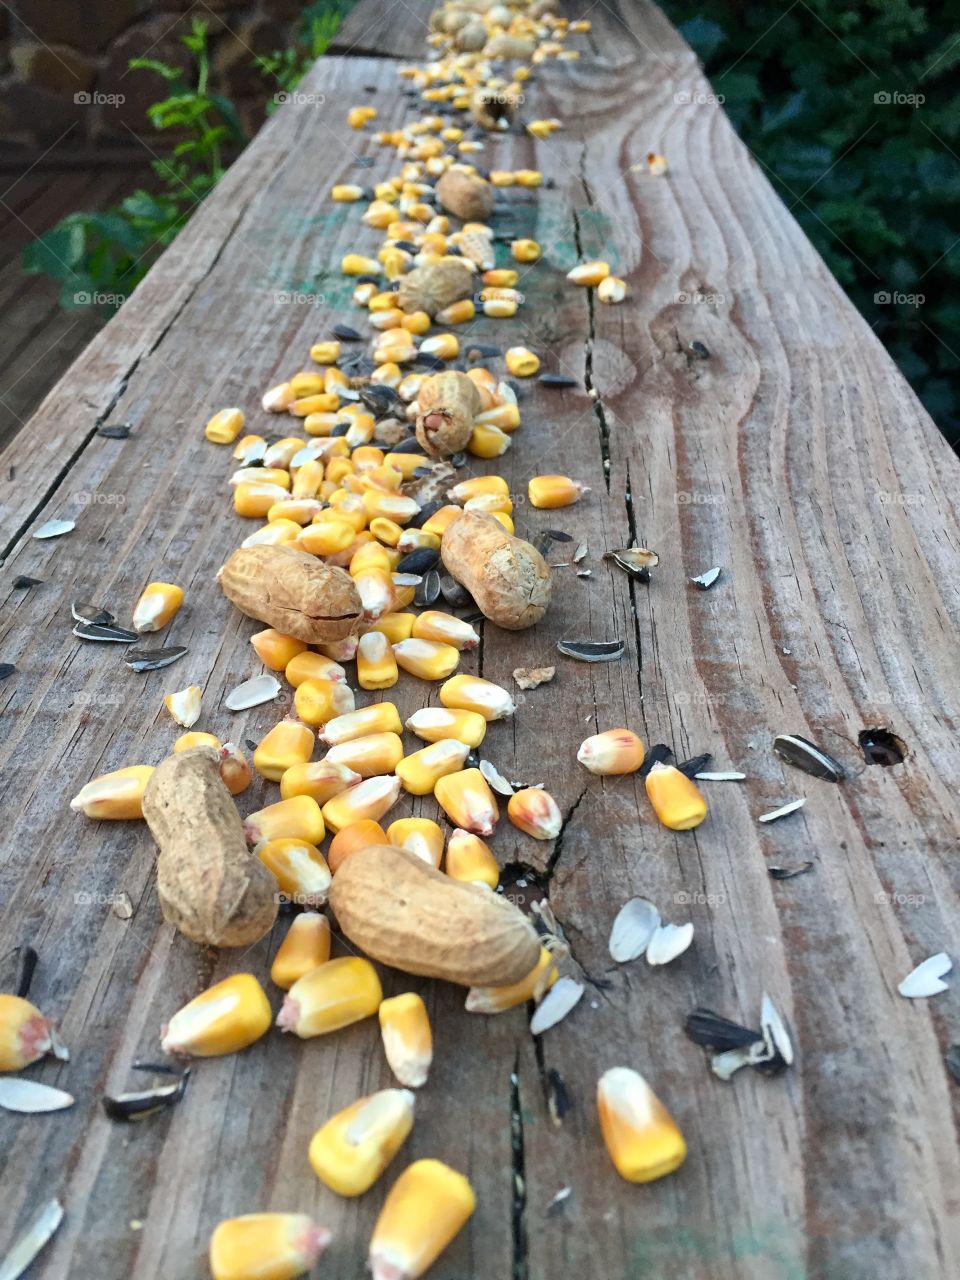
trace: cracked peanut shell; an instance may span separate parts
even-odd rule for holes
[[[213,748],[203,746],[168,756],[152,773],[142,800],[143,815],[160,850],[157,865],[158,895],[165,920],[194,942],[207,945],[233,947],[253,945],[271,929],[278,912],[278,883],[263,863],[248,852],[242,822],[234,802],[219,773],[219,755]]]
[[[459,169],[450,168],[446,170],[437,183],[436,194],[440,204],[445,210],[466,222],[486,222],[492,211],[494,200],[494,187],[478,174]]]
[[[416,423],[416,436],[422,448],[432,457],[449,457],[466,448],[474,429],[474,419],[481,411],[481,398],[475,383],[463,372],[448,370],[426,378],[418,390],[417,399],[419,411]]]
[[[433,318],[437,312],[453,303],[471,295],[474,283],[474,273],[465,263],[451,259],[414,268],[401,277],[397,297],[398,306],[405,312],[425,311]]]
[[[328,643],[344,639],[356,633],[362,617],[362,604],[354,582],[344,570],[327,564],[306,552],[283,546],[262,545],[234,550],[217,577],[224,594],[242,612],[308,644]]]
[[[329,903],[345,936],[372,959],[411,974],[438,978],[467,987],[509,985],[523,978],[538,964],[540,940],[532,924],[514,904],[474,885],[449,878],[410,852],[390,845],[376,845],[357,850],[341,864],[331,886]]]
[[[551,571],[543,557],[530,543],[509,534],[491,515],[475,511],[465,511],[453,520],[442,535],[441,558],[448,571],[470,594],[486,618],[505,629],[518,630],[534,625],[544,614],[551,597]]]

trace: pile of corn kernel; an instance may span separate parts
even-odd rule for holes
[[[516,98],[540,63],[576,59],[567,37],[589,30],[589,21],[567,22],[538,1],[518,10],[484,0],[461,0],[436,11],[429,40],[439,56],[422,66],[402,66],[398,73],[416,89],[427,113],[400,129],[373,135],[398,156],[399,172],[374,186],[334,185],[334,202],[367,202],[362,222],[385,233],[377,258],[350,253],[340,263],[343,274],[357,279],[352,298],[370,321],[373,370],[364,378],[350,377],[341,340],[320,340],[309,351],[314,366],[265,391],[262,409],[297,419],[303,433],[275,439],[244,433],[245,415],[238,407],[218,411],[205,427],[208,441],[234,447],[233,504],[239,518],[263,521],[242,543],[292,546],[349,571],[363,604],[361,636],[314,648],[268,627],[250,638],[258,659],[292,686],[295,716],[272,727],[253,752],[253,769],[279,786],[280,799],[245,818],[247,840],[290,900],[306,908],[295,916],[270,968],[271,981],[288,993],[276,1025],[305,1039],[378,1015],[385,1057],[399,1085],[359,1100],[324,1123],[309,1142],[309,1159],[319,1178],[341,1196],[360,1196],[382,1175],[414,1125],[414,1090],[426,1085],[432,1057],[431,1027],[423,1000],[411,991],[385,1000],[373,965],[361,956],[330,959],[331,930],[321,908],[337,870],[356,849],[380,842],[406,849],[452,878],[497,889],[500,867],[487,841],[495,832],[500,806],[485,772],[468,764],[492,723],[516,710],[508,690],[457,670],[461,655],[480,640],[472,624],[440,609],[409,612],[421,577],[404,570],[404,560],[420,551],[438,552],[444,530],[462,509],[483,510],[513,533],[509,485],[497,474],[480,475],[449,485],[448,502],[424,516],[416,481],[435,469],[435,460],[410,447],[424,373],[408,368],[423,355],[447,362],[461,355],[457,330],[477,315],[509,320],[523,304],[517,268],[495,266],[492,227],[468,222],[457,228],[433,204],[433,183],[454,165],[473,172],[471,156],[483,149],[454,118],[469,111],[477,88]],[[368,1258],[376,1280],[410,1280],[424,1273],[468,1220],[476,1202],[468,1179],[437,1159],[413,1162],[393,1184],[373,1233]],[[685,1155],[685,1140],[639,1073],[616,1067],[598,1081],[600,1129],[618,1173],[636,1183],[676,1170]],[[227,1220],[216,1227],[209,1260],[215,1280],[298,1276],[309,1269],[331,1234],[304,1214],[266,1212]],[[163,1035],[165,1051],[201,1056],[238,1052],[267,1033],[274,1016],[258,978],[239,973],[205,991],[173,1016]],[[467,452],[486,461],[503,455],[522,419],[512,384],[476,363],[467,370],[482,402]],[[435,314],[399,309],[393,286],[411,269],[452,258],[470,265],[479,282],[476,298],[458,300]],[[174,751],[206,743],[220,752],[222,778],[235,797],[251,783],[251,769],[239,747],[193,729],[200,716],[201,689],[194,686],[166,696],[168,712],[184,730]],[[151,766],[133,766],[87,783],[72,805],[92,818],[137,818]],[[660,821],[679,830],[701,822],[707,810],[695,785],[675,770],[658,769],[646,783]],[[534,971],[513,987],[470,990],[466,1010],[493,1014],[545,996],[559,976],[549,937]],[[439,685],[440,707],[422,707],[404,723],[390,700],[358,708],[344,664],[355,661],[359,690],[386,691],[405,673]],[[644,761],[643,743],[628,730],[609,730],[586,740],[578,758],[594,774],[635,772]],[[506,816],[518,829],[542,841],[560,832],[561,812],[549,792],[536,786],[511,793]],[[175,584],[151,583],[133,612],[137,630],[160,631],[173,619],[184,598]],[[628,289],[605,262],[586,262],[567,275],[608,303],[622,302]],[[534,508],[562,507],[578,500],[584,487],[566,476],[535,476],[527,493]],[[402,794],[433,795],[454,829],[448,840],[437,822],[423,818],[386,819]],[[516,379],[538,374],[539,356],[518,345],[505,351],[506,369]],[[391,388],[395,418],[372,414],[358,395],[360,385]],[[540,186],[539,170],[491,170],[487,181],[498,188]],[[542,251],[533,239],[509,244],[516,267],[536,263]],[[0,1070],[16,1069],[33,1058],[14,1034],[15,1051],[0,1047]],[[520,45],[530,52],[506,80],[496,48],[515,54]],[[348,127],[365,130],[378,114],[369,106],[349,109]],[[528,134],[544,141],[563,124],[553,119],[527,122]],[[24,1010],[7,1011],[0,996],[0,1013],[26,1026]],[[425,744],[406,755],[404,728]],[[430,105],[443,103],[451,114],[430,114]],[[318,739],[326,755],[312,760]]]

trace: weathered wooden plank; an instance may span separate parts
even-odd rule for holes
[[[457,992],[424,985],[438,1035],[438,1062],[408,1154],[443,1154],[471,1174],[481,1195],[477,1217],[434,1274],[726,1277],[953,1274],[959,1248],[951,1214],[958,1160],[941,1057],[956,1024],[952,993],[923,1009],[896,996],[895,981],[955,934],[956,724],[956,517],[948,502],[958,465],[716,111],[678,103],[676,94],[704,89],[690,58],[592,65],[545,69],[531,92],[530,113],[564,115],[569,128],[545,146],[517,136],[490,145],[498,166],[537,162],[558,184],[533,198],[513,191],[504,224],[542,240],[546,259],[525,273],[521,324],[482,322],[470,335],[535,345],[549,366],[585,375],[598,395],[524,387],[524,427],[503,461],[523,531],[560,526],[589,545],[590,580],[558,568],[558,603],[535,631],[509,636],[486,627],[482,652],[463,665],[509,684],[513,667],[557,660],[557,682],[528,694],[513,722],[492,726],[484,749],[509,777],[547,783],[568,819],[560,842],[542,847],[503,824],[494,844],[501,859],[537,871],[591,985],[578,1011],[533,1047],[522,1010],[493,1020],[464,1017]],[[336,108],[283,110],[188,229],[112,326],[118,347],[101,339],[69,376],[87,390],[79,413],[55,388],[16,456],[25,487],[81,439],[119,391],[115,414],[138,428],[131,442],[89,441],[34,518],[83,509],[77,533],[57,545],[18,541],[7,565],[2,652],[22,673],[6,683],[0,763],[12,797],[0,886],[5,936],[33,936],[44,957],[36,998],[62,1017],[75,1063],[36,1072],[78,1094],[75,1112],[15,1125],[2,1186],[10,1237],[42,1194],[60,1191],[71,1215],[38,1273],[189,1277],[217,1218],[247,1208],[304,1207],[338,1229],[326,1273],[354,1277],[382,1190],[346,1206],[319,1189],[304,1160],[309,1132],[334,1107],[387,1082],[373,1027],[356,1028],[328,1045],[267,1041],[235,1059],[200,1064],[187,1108],[119,1136],[96,1112],[97,1091],[123,1085],[132,1058],[155,1050],[157,1024],[206,981],[242,967],[263,973],[275,938],[244,956],[201,956],[159,922],[146,834],[69,820],[64,801],[93,772],[161,754],[175,736],[158,708],[161,693],[195,680],[208,690],[205,728],[255,740],[275,719],[275,707],[233,718],[217,710],[222,690],[256,670],[245,639],[255,627],[224,607],[211,576],[238,536],[237,521],[219,512],[227,461],[199,438],[208,411],[239,399],[259,425],[256,390],[301,364],[310,341],[347,308],[334,264],[346,248],[372,249],[378,238],[325,199],[325,183],[352,173],[339,116],[376,65],[325,61],[309,82]],[[719,766],[744,766],[747,784],[715,784],[709,823],[681,838],[655,827],[637,781],[589,779],[573,758],[585,733],[622,721],[686,754],[711,749]],[[692,1155],[678,1176],[642,1189],[617,1181],[598,1142],[591,1095],[600,1070],[625,1061],[649,1074],[687,1133]],[[172,573],[189,596],[172,638],[191,647],[179,667],[144,678],[68,636],[71,594],[125,605],[150,577]],[[801,1052],[798,1070],[776,1080],[715,1081],[679,1027],[698,1001],[752,1022],[765,987],[793,1021]],[[668,971],[611,968],[605,942],[614,912],[632,892],[654,897],[667,917],[697,923],[695,948]],[[805,732],[855,765],[842,789],[787,771],[769,752],[772,733]],[[606,310],[562,280],[577,256],[602,252],[632,283],[631,302]],[[592,494],[569,512],[531,512],[521,501],[531,473],[562,469],[592,485]],[[898,769],[864,768],[848,742],[875,721],[901,732],[911,753]],[[635,535],[664,555],[651,586],[633,586],[598,556]],[[554,657],[559,636],[624,637],[624,662],[594,669]],[[549,1121],[542,1084],[550,1069],[564,1077],[574,1108],[560,1130]],[[807,794],[804,814],[764,831],[754,818],[784,797]],[[653,145],[671,158],[668,180],[631,171]],[[811,876],[776,884],[765,865],[816,859]],[[123,888],[138,906],[132,922],[117,921],[102,898]],[[708,595],[685,581],[715,561],[726,575]],[[298,286],[329,299],[323,311],[276,299]],[[404,714],[424,701],[424,687],[404,678],[395,693]],[[13,572],[34,572],[50,584],[22,596],[8,590]],[[389,128],[406,108],[387,85],[376,98]],[[573,1193],[559,1213],[547,1208],[562,1186]],[[242,800],[246,811],[269,793],[262,783]],[[706,343],[707,361],[687,356],[693,339]]]
[[[432,0],[386,0],[385,4],[372,0],[360,0],[353,7],[338,30],[329,48],[329,54],[357,57],[396,58],[407,60],[423,60],[430,14],[436,6]]]

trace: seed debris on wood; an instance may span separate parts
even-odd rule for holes
[[[839,782],[845,775],[844,769],[835,759],[806,739],[798,735],[779,735],[774,739],[773,748],[775,753],[788,763],[811,775],[828,781]]]
[[[778,808],[759,816],[758,821],[764,823],[775,821],[791,814],[804,806],[806,802],[806,798],[801,798],[786,803]]]
[[[108,624],[100,624],[84,622],[78,622],[73,629],[73,634],[79,638],[90,641],[111,643],[130,644],[134,643],[141,638],[140,633]]]
[[[58,1198],[54,1197],[43,1208],[27,1230],[17,1241],[0,1264],[0,1280],[18,1280],[27,1270],[59,1228],[64,1215],[64,1209]]]
[[[737,771],[702,771],[697,773],[693,776],[698,780],[717,781],[740,781],[745,780],[746,776],[744,773]]]
[[[617,660],[622,657],[625,651],[625,644],[622,640],[600,641],[580,641],[563,639],[557,642],[558,651],[579,661],[588,662],[604,662]]]
[[[0,663],[0,680],[8,678],[16,672],[16,668],[15,664],[9,663]]]
[[[690,582],[702,590],[708,590],[716,583],[721,574],[722,570],[718,565],[698,575],[690,578]]]
[[[92,604],[77,602],[72,602],[71,607],[71,615],[76,622],[98,626],[113,627],[116,623],[116,616],[103,607]]]
[[[688,922],[682,925],[668,923],[659,925],[652,936],[646,948],[645,957],[650,966],[655,967],[664,965],[679,957],[690,947],[694,936],[694,925]]]
[[[13,588],[18,589],[26,589],[38,585],[42,585],[42,580],[26,575],[17,575],[12,584]]]
[[[658,566],[660,561],[658,553],[646,548],[634,546],[605,552],[603,558],[611,560],[633,580],[649,584],[650,578],[650,569]]]
[[[771,866],[767,866],[768,873],[774,880],[787,880],[804,874],[810,871],[814,865],[813,861],[806,861],[791,867]]]
[[[510,796],[514,795],[514,788],[510,783],[496,768],[489,760],[481,759],[479,763],[479,770],[493,790],[503,795]]]
[[[141,672],[159,669],[172,664],[186,654],[187,648],[179,646],[151,649],[131,649],[125,659],[125,664],[132,670]]]
[[[237,711],[249,709],[274,699],[281,692],[281,685],[273,675],[264,674],[243,682],[235,687],[226,696],[224,704],[228,710]]]
[[[564,1019],[580,1001],[585,989],[582,984],[567,976],[561,976],[541,1001],[534,1013],[529,1024],[530,1031],[533,1036],[541,1035]]]
[[[190,1074],[190,1067],[185,1067],[182,1071],[164,1064],[134,1063],[132,1069],[157,1074],[175,1075],[177,1079],[174,1083],[162,1085],[146,1090],[126,1092],[114,1096],[105,1094],[101,1100],[107,1116],[115,1121],[130,1122],[145,1119],[176,1104],[183,1098]]]
[[[128,423],[123,423],[119,424],[105,424],[98,427],[97,432],[98,435],[105,438],[119,440],[124,440],[130,437],[132,429],[132,424]]]
[[[54,519],[41,524],[33,533],[33,538],[39,540],[51,539],[62,536],[74,530],[76,526],[75,521],[67,519]]]

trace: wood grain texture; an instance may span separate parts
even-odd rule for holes
[[[464,1015],[461,991],[385,973],[387,991],[422,990],[434,1022],[438,1058],[401,1165],[416,1156],[446,1157],[476,1183],[477,1215],[430,1275],[463,1277],[760,1280],[952,1276],[958,1273],[956,1102],[941,1054],[958,1036],[957,994],[908,1003],[895,985],[918,962],[939,949],[957,952],[958,462],[716,109],[682,101],[709,90],[669,27],[623,5],[650,51],[628,58],[609,11],[595,10],[594,55],[540,73],[526,111],[568,121],[548,144],[513,135],[490,144],[489,163],[540,166],[556,188],[507,192],[500,228],[540,239],[545,259],[522,273],[526,304],[515,322],[479,322],[468,336],[538,349],[546,367],[586,379],[585,390],[523,385],[523,427],[498,467],[511,481],[519,532],[559,528],[588,544],[589,579],[558,566],[555,604],[535,630],[511,635],[491,628],[461,666],[511,686],[514,667],[557,662],[556,681],[524,695],[515,719],[491,726],[483,750],[510,779],[547,784],[566,818],[558,841],[539,845],[502,822],[493,843],[501,862],[546,889],[589,988],[569,1020],[534,1044],[523,1009],[493,1019]],[[277,426],[259,412],[259,390],[298,368],[335,319],[356,320],[336,266],[342,253],[379,243],[352,209],[327,202],[328,183],[355,179],[354,151],[372,149],[378,178],[394,166],[342,117],[371,81],[386,129],[408,110],[381,62],[328,58],[310,77],[325,106],[285,106],[0,461],[5,509],[0,655],[19,671],[0,685],[4,830],[0,901],[3,938],[31,940],[42,953],[34,998],[60,1021],[74,1061],[31,1068],[30,1075],[72,1090],[78,1106],[57,1116],[4,1119],[0,1256],[44,1196],[61,1195],[68,1219],[32,1275],[187,1279],[201,1273],[209,1230],[224,1215],[277,1207],[314,1212],[337,1232],[321,1274],[355,1280],[388,1178],[358,1202],[337,1201],[309,1172],[305,1145],[329,1111],[390,1082],[373,1024],[305,1045],[273,1034],[237,1058],[201,1062],[178,1111],[126,1131],[102,1117],[98,1094],[128,1086],[133,1058],[156,1055],[159,1024],[207,982],[241,969],[265,975],[281,929],[245,955],[203,953],[161,923],[148,833],[133,824],[93,824],[68,813],[67,800],[94,773],[160,758],[175,738],[160,697],[195,681],[206,690],[201,728],[256,741],[278,716],[273,706],[235,716],[221,709],[224,691],[259,670],[246,639],[256,628],[221,599],[212,576],[246,528],[228,511],[229,458],[202,440],[203,421],[224,403],[242,403],[252,429]],[[747,773],[747,782],[710,785],[711,816],[697,832],[675,835],[655,825],[639,780],[591,778],[574,760],[584,735],[617,724]],[[592,1101],[598,1074],[623,1063],[641,1069],[673,1111],[691,1147],[681,1172],[643,1188],[618,1181],[601,1146]],[[143,677],[70,635],[69,600],[92,597],[126,616],[144,582],[170,574],[188,593],[169,638],[190,648],[179,665]],[[753,1024],[766,989],[794,1027],[799,1064],[773,1081],[746,1072],[724,1086],[680,1028],[698,1002]],[[694,948],[668,969],[611,965],[605,945],[614,914],[629,895],[651,896],[667,918],[696,923]],[[843,759],[851,775],[839,788],[788,769],[770,750],[776,732],[804,733]],[[632,287],[628,303],[607,308],[563,279],[577,259],[606,256]],[[529,476],[561,470],[592,486],[575,508],[537,513],[522,501]],[[857,731],[883,723],[909,747],[904,765],[867,768],[855,747]],[[600,555],[633,539],[662,553],[650,586],[634,585]],[[628,645],[621,663],[593,667],[557,656],[556,639],[615,637]],[[29,540],[35,523],[69,513],[78,530],[56,544]],[[558,1128],[545,1102],[552,1071],[564,1079],[572,1109]],[[404,716],[436,695],[405,675],[393,693]],[[778,825],[757,826],[758,814],[803,794],[807,807]],[[98,419],[134,423],[126,443],[93,435]],[[776,883],[766,868],[809,860],[810,875]],[[669,156],[670,176],[650,178],[642,161],[651,148]],[[108,895],[124,890],[137,907],[129,922],[111,915]],[[714,563],[725,573],[708,594],[686,580]],[[431,801],[401,802],[392,816],[436,813]],[[246,813],[274,792],[260,782],[241,798]],[[17,572],[45,579],[28,593],[10,588]]]

